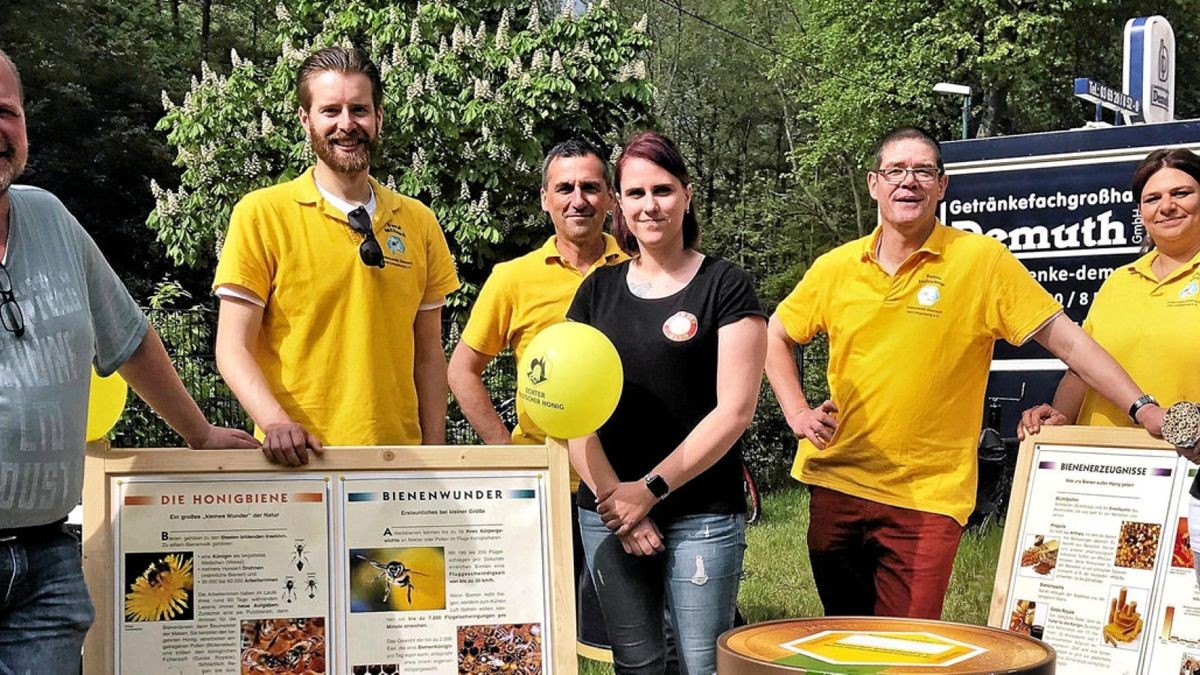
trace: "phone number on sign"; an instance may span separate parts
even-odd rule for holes
[[[1058,292],[1052,293],[1053,298],[1066,309],[1088,306],[1096,293],[1092,291],[1079,291],[1073,290],[1068,292]]]

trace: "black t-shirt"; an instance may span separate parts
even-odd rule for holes
[[[568,319],[595,326],[610,339],[619,353],[624,373],[624,385],[616,410],[597,433],[608,459],[621,482],[641,479],[684,440],[696,425],[716,407],[717,383],[718,329],[748,316],[765,316],[746,272],[728,261],[707,256],[687,287],[665,298],[639,299],[629,290],[626,279],[630,263],[597,269],[580,287],[567,314]],[[678,489],[673,485],[671,494],[653,508],[651,515],[659,518],[706,513],[734,514],[744,512],[741,478],[741,444],[740,439],[716,464]],[[585,485],[581,485],[577,502],[580,508],[596,510],[594,493]]]

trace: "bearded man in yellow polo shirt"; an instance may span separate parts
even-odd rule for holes
[[[316,51],[301,64],[297,77],[298,113],[317,157],[316,165],[294,180],[250,193],[235,206],[213,285],[221,301],[216,350],[218,369],[263,434],[263,452],[273,461],[294,465],[307,463],[309,450],[320,452],[323,445],[444,444],[447,393],[446,364],[441,341],[441,311],[446,295],[460,286],[445,238],[432,212],[419,201],[394,193],[368,175],[383,123],[382,87],[377,67],[359,50],[337,47]]]
[[[982,420],[985,389],[994,343],[998,338],[1019,345],[1032,338],[1062,360],[1103,396],[1125,409],[1134,406],[1137,420],[1157,436],[1164,410],[1143,400],[1144,393],[1115,361],[1065,314],[1000,241],[946,227],[935,219],[935,209],[947,186],[939,144],[924,131],[907,127],[888,134],[879,145],[866,183],[879,206],[880,223],[873,233],[820,256],[769,320],[767,373],[791,429],[801,441],[792,476],[812,487],[808,547],[817,588],[827,614],[939,618],[962,528],[973,508],[977,476],[976,443]],[[793,345],[808,343],[819,331],[828,335],[830,399],[812,408],[804,395],[792,354]]]
[[[481,291],[449,364],[449,384],[465,415],[485,444],[544,444],[546,435],[529,418],[520,399],[517,403],[517,424],[510,432],[497,413],[481,376],[488,363],[504,348],[512,346],[517,362],[530,341],[543,329],[562,321],[581,282],[593,270],[627,259],[613,238],[602,231],[613,202],[609,165],[598,149],[586,141],[570,140],[557,145],[546,155],[542,170],[541,206],[553,223],[554,233],[541,247],[519,258],[496,265]],[[572,523],[577,581],[580,587],[580,653],[595,659],[611,661],[603,646],[607,641],[601,620],[583,611],[584,606],[599,610],[586,570],[577,526]],[[572,493],[578,489],[579,478],[571,469]],[[571,508],[573,521],[578,510]]]

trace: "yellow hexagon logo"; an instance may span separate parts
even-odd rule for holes
[[[839,630],[821,632],[780,645],[784,648],[832,664],[845,665],[892,666],[925,666],[944,667],[953,665],[985,653],[986,649],[927,632],[877,631],[846,631]]]

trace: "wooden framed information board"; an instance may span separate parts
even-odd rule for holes
[[[84,572],[97,614],[84,646],[84,665],[87,675],[114,673],[198,674],[245,673],[572,673],[576,672],[574,607],[567,455],[562,445],[328,448],[301,470],[269,464],[259,451],[124,450],[89,444],[84,485]]]
[[[1092,427],[1044,427],[1041,433],[1021,445],[989,616],[989,625],[1040,637],[1057,650],[1059,675],[1108,673],[1137,674],[1180,673],[1189,660],[1200,665],[1200,592],[1187,543],[1188,491],[1198,468],[1180,457],[1170,445],[1152,438],[1142,430]]]

